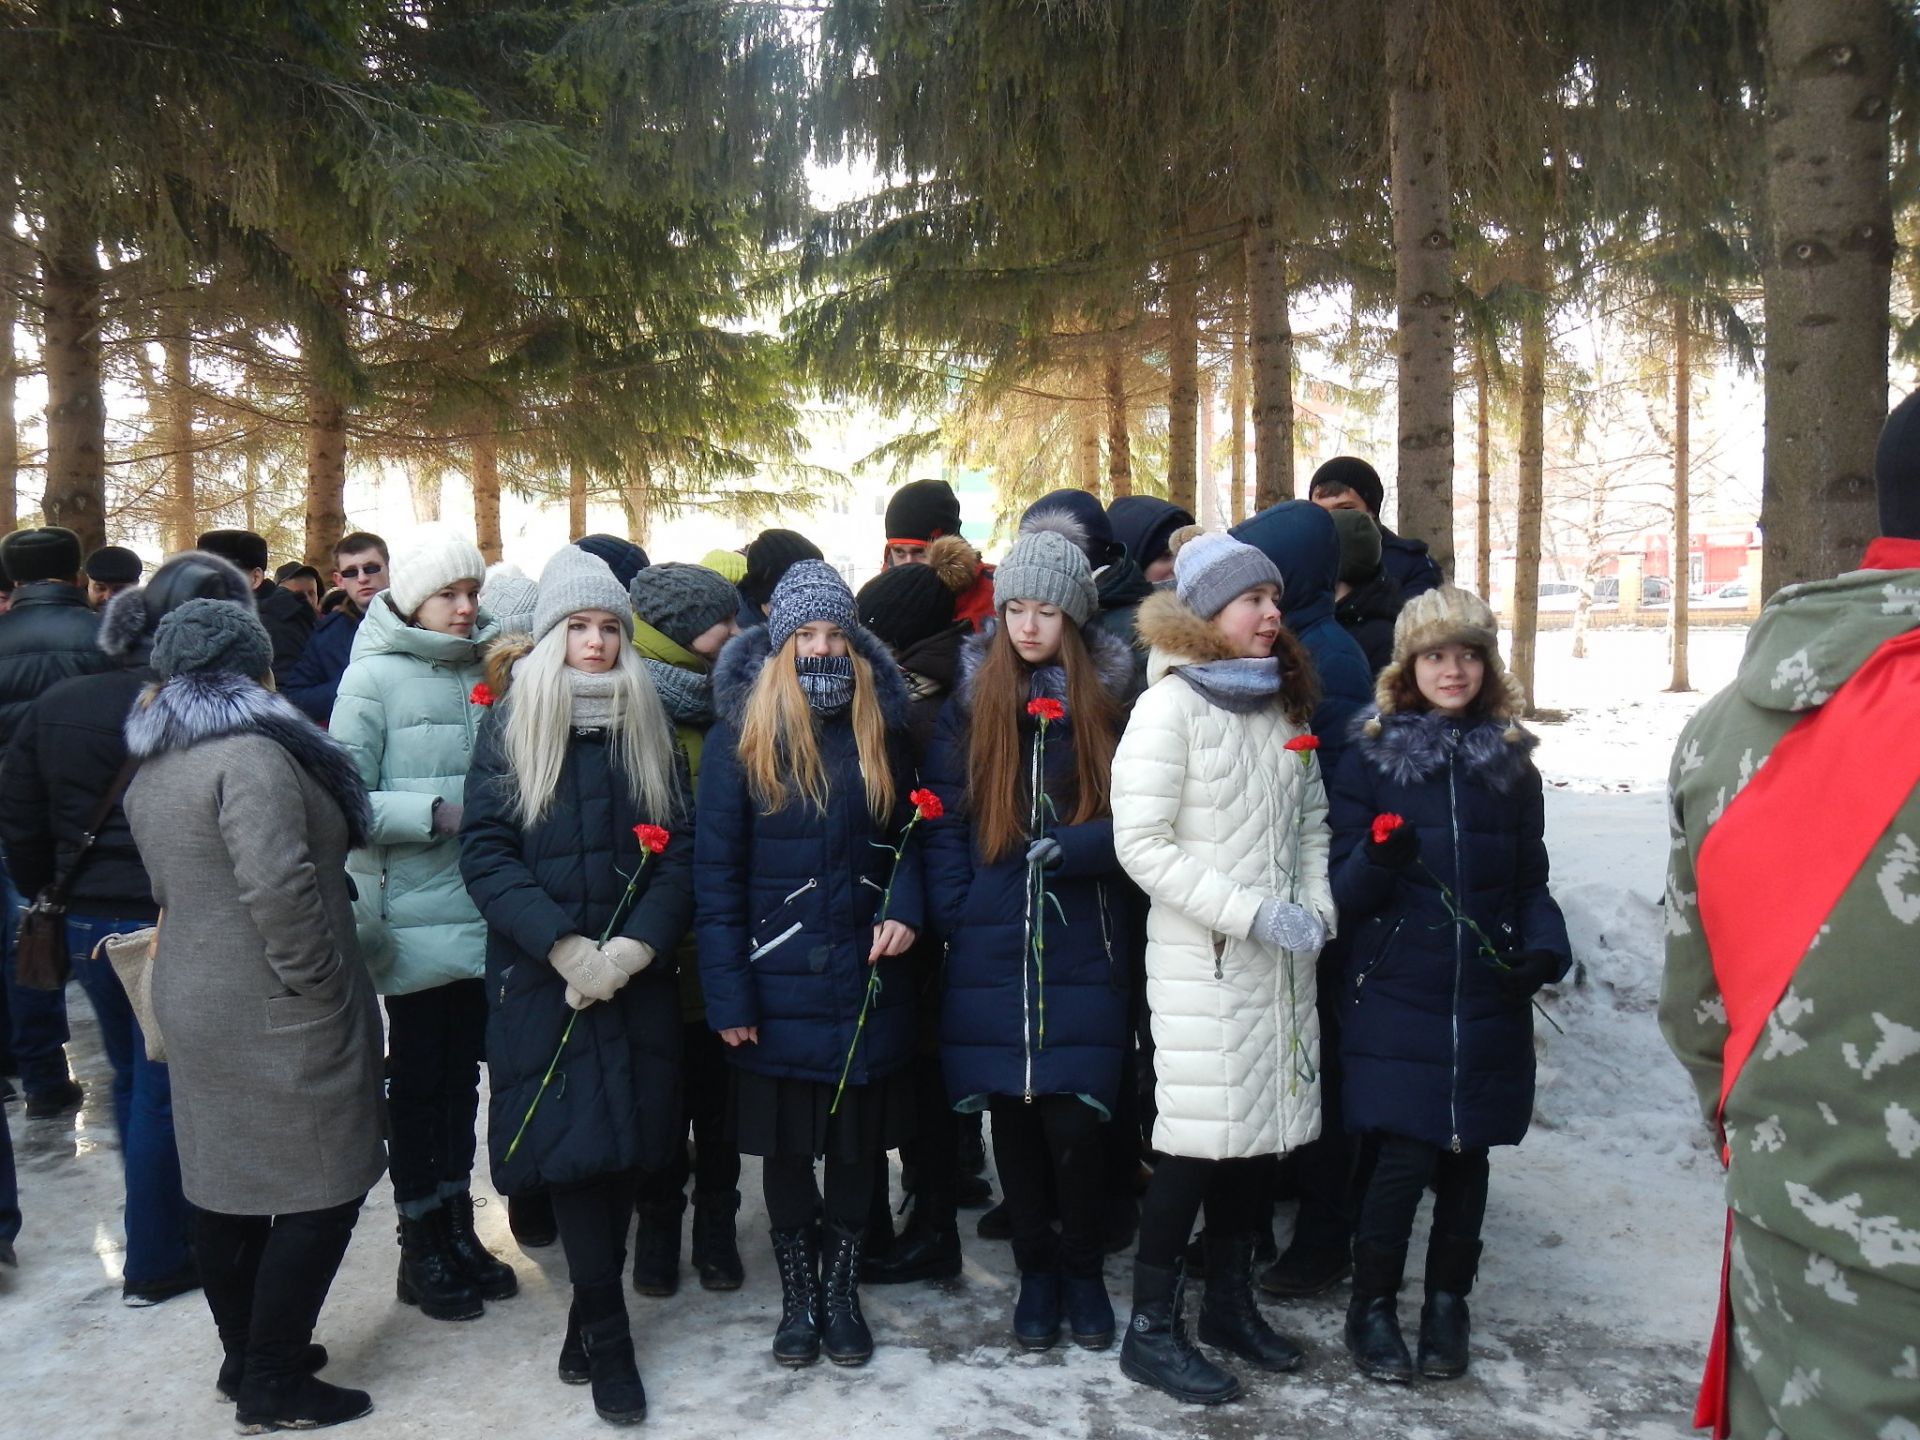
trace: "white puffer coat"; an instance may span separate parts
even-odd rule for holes
[[[1333,931],[1335,911],[1328,882],[1328,802],[1317,759],[1284,748],[1305,729],[1288,719],[1278,699],[1248,714],[1216,707],[1171,669],[1232,656],[1219,632],[1167,591],[1141,606],[1138,635],[1151,649],[1148,691],[1137,701],[1113,764],[1114,833],[1118,860],[1151,899],[1145,967],[1157,1072],[1154,1148],[1170,1154],[1218,1160],[1287,1152],[1316,1137],[1320,1129],[1319,1032],[1316,1010],[1315,953],[1275,951],[1248,936],[1261,902],[1270,897],[1297,900]]]

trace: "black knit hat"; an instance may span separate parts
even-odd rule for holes
[[[195,548],[218,556],[229,561],[244,571],[265,570],[269,562],[268,544],[261,536],[250,531],[238,529],[221,529],[207,532],[200,536]]]
[[[1384,499],[1384,485],[1376,470],[1367,462],[1354,456],[1340,456],[1327,461],[1315,471],[1308,488],[1308,497],[1312,498],[1323,490],[1334,491],[1347,490],[1359,496],[1370,514],[1377,519]]]
[[[1076,540],[1092,569],[1097,570],[1119,559],[1112,523],[1097,497],[1082,489],[1060,489],[1045,495],[1031,505],[1021,517],[1020,532],[1025,533],[1032,528],[1029,522],[1041,514],[1066,515],[1082,532]]]
[[[746,548],[747,572],[738,587],[742,594],[755,604],[764,608],[771,598],[774,588],[792,565],[802,560],[824,560],[823,552],[811,541],[797,532],[785,529],[768,529],[757,536]]]
[[[49,580],[74,581],[81,569],[81,543],[74,531],[61,527],[44,527],[14,531],[0,541],[0,558],[17,586]]]
[[[896,653],[955,625],[955,593],[931,565],[909,564],[882,571],[863,585],[855,597],[859,622]]]
[[[905,543],[925,545],[942,536],[959,533],[961,522],[960,504],[949,483],[938,479],[924,479],[911,482],[895,492],[888,502],[885,513],[885,533],[888,544]]]
[[[635,616],[684,649],[690,649],[695,638],[736,615],[739,596],[733,585],[718,573],[696,564],[666,563],[640,570],[628,584]]]
[[[96,583],[114,585],[134,585],[140,582],[144,564],[137,553],[124,547],[110,545],[99,548],[86,558],[83,568],[88,579]]]
[[[1882,431],[1874,459],[1881,532],[1887,538],[1920,540],[1920,390],[1905,398],[1891,413]]]
[[[650,565],[649,558],[642,547],[620,537],[603,533],[594,533],[572,542],[580,549],[603,560],[623,587],[629,585],[635,576]]]

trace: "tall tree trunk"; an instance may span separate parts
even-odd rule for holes
[[[198,524],[194,422],[195,406],[192,385],[192,348],[191,325],[183,320],[180,333],[167,335],[162,342],[165,362],[165,389],[168,420],[166,478],[166,543],[170,553],[192,548],[200,532]]]
[[[1524,282],[1531,292],[1521,323],[1520,423],[1516,551],[1513,590],[1512,670],[1522,685],[1530,708],[1537,702],[1534,690],[1544,482],[1544,396],[1548,342],[1546,313],[1547,263],[1543,228],[1537,224],[1524,236]]]
[[[1184,249],[1169,259],[1167,286],[1169,324],[1168,499],[1175,505],[1195,514],[1197,503],[1196,441],[1198,393],[1197,373],[1196,264],[1194,254]],[[1185,236],[1179,236],[1176,243],[1185,244]]]
[[[329,383],[310,369],[307,392],[306,445],[306,519],[304,545],[306,562],[326,572],[330,565],[333,544],[347,532],[344,499],[347,450],[346,403]]]
[[[1762,593],[1790,583],[1826,578],[1853,568],[1877,529],[1873,457],[1887,402],[1889,297],[1893,243],[1889,172],[1889,94],[1893,78],[1893,6],[1877,0],[1767,0],[1765,22],[1766,242],[1763,263],[1766,333]]]
[[[1198,507],[1192,512],[1204,527],[1210,530],[1219,528],[1220,502],[1213,459],[1214,441],[1214,391],[1211,374],[1203,368],[1198,376],[1199,455],[1196,476]]]
[[[44,359],[47,389],[46,425],[47,437],[46,482],[42,508],[45,524],[69,528],[79,536],[84,554],[105,544],[104,511],[105,415],[101,366],[101,276],[94,234],[73,215],[57,210],[50,215],[42,266],[42,298],[44,309]]]
[[[576,458],[570,458],[567,467],[568,489],[568,534],[570,541],[577,541],[587,533],[587,472],[585,466]]]
[[[1255,461],[1255,510],[1261,510],[1295,495],[1293,377],[1294,339],[1290,323],[1285,244],[1278,216],[1269,208],[1252,219],[1244,243],[1252,370],[1252,413]]]
[[[1229,524],[1238,524],[1247,517],[1247,450],[1246,439],[1248,398],[1245,329],[1243,317],[1233,321],[1231,352],[1229,408],[1232,430],[1230,454],[1231,487],[1229,501]]]
[[[1096,401],[1075,402],[1073,419],[1075,428],[1075,483],[1082,490],[1098,495],[1101,489],[1100,420]]]
[[[1119,340],[1116,336],[1109,343],[1105,367],[1106,411],[1108,438],[1108,465],[1109,499],[1118,499],[1132,494],[1131,457],[1128,404],[1123,351]]]
[[[1671,304],[1674,329],[1674,483],[1671,582],[1669,609],[1671,676],[1668,690],[1679,692],[1691,690],[1688,665],[1690,557],[1690,402],[1692,355],[1691,319],[1686,301],[1678,298]]]
[[[436,464],[421,460],[412,460],[405,465],[405,471],[414,518],[417,524],[437,524],[442,517],[444,487],[442,473]]]
[[[628,537],[634,544],[644,548],[649,538],[652,508],[650,473],[643,464],[638,464],[622,487],[622,501],[628,517]]]
[[[1473,369],[1476,397],[1476,578],[1481,596],[1490,598],[1492,593],[1491,552],[1491,514],[1492,510],[1489,371],[1485,351],[1485,340],[1475,340]]]
[[[258,533],[257,517],[261,462],[261,441],[259,433],[257,429],[248,435],[243,445],[243,491],[242,496],[243,528]],[[322,574],[330,574],[332,567],[330,562]]]
[[[15,293],[17,281],[4,250],[0,250],[0,537],[17,528],[18,504],[19,436],[16,405],[18,370],[15,328],[19,312]],[[0,230],[10,237],[13,233],[15,203],[12,178],[5,166],[0,166]]]
[[[1444,98],[1436,88],[1426,60],[1436,0],[1389,0],[1386,16],[1391,142],[1391,210],[1396,261],[1398,426],[1398,527],[1403,534],[1426,541],[1434,560],[1449,578],[1454,572],[1453,498],[1455,301],[1452,271],[1451,188]]]
[[[497,431],[491,419],[484,419],[473,439],[471,460],[473,473],[471,485],[474,509],[476,541],[483,557],[489,564],[499,563],[503,555],[501,520],[501,495]]]

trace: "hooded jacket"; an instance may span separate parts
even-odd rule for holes
[[[1404,599],[1439,587],[1445,582],[1439,567],[1431,556],[1426,542],[1398,535],[1382,524],[1382,569]]]
[[[1336,601],[1335,618],[1361,649],[1375,677],[1393,660],[1393,624],[1406,601],[1392,580],[1383,570],[1352,587],[1347,594]]]
[[[1275,952],[1251,934],[1260,903],[1271,897],[1295,899],[1333,931],[1336,916],[1327,878],[1327,804],[1317,759],[1284,748],[1303,733],[1276,701],[1242,714],[1215,705],[1173,671],[1175,667],[1233,658],[1219,631],[1168,591],[1141,606],[1141,634],[1151,647],[1148,690],[1137,701],[1114,762],[1114,840],[1120,864],[1150,899],[1146,952],[1147,998],[1155,1044],[1156,1150],[1211,1160],[1281,1153],[1305,1144],[1320,1132],[1319,1045],[1314,953]]]
[[[362,952],[381,994],[406,994],[482,975],[486,930],[461,877],[459,837],[432,833],[436,803],[461,804],[484,708],[470,697],[482,674],[482,653],[498,632],[490,615],[478,612],[473,636],[463,638],[409,625],[383,594],[375,597],[355,636],[353,659],[341,677],[330,729],[351,756],[372,800],[371,842],[348,857],[356,892],[355,915]]]

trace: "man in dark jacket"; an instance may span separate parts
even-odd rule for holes
[[[323,726],[329,722],[340,679],[348,665],[359,623],[372,599],[388,588],[390,581],[388,547],[382,538],[369,532],[352,532],[334,544],[333,583],[346,593],[346,601],[332,613],[320,619],[300,657],[280,679],[281,689],[294,704]]]
[[[1315,473],[1308,488],[1311,501],[1327,510],[1362,509],[1382,528],[1382,567],[1406,600],[1445,583],[1439,567],[1430,556],[1426,542],[1397,535],[1379,519],[1384,496],[1384,483],[1371,465],[1355,456],[1340,456],[1326,462]]]
[[[1335,618],[1360,646],[1375,676],[1392,660],[1394,623],[1406,601],[1382,564],[1382,534],[1376,522],[1364,510],[1338,509],[1331,511],[1340,538],[1341,562],[1336,591]]]
[[[269,559],[267,543],[261,536],[247,530],[221,529],[200,535],[196,548],[223,558],[249,576],[258,615],[273,642],[273,673],[277,684],[283,684],[313,635],[316,619],[313,609],[297,592],[283,590],[265,575]]]
[[[99,672],[111,664],[96,645],[99,620],[78,583],[82,560],[81,542],[71,530],[49,527],[15,532],[0,542],[0,559],[15,582],[12,607],[0,620],[0,750],[9,744],[29,705],[55,684],[70,677]],[[64,993],[24,989],[14,983],[12,936],[22,901],[19,889],[1,873],[7,904],[3,922],[7,1003],[11,1052],[20,1074],[29,1119],[55,1116],[77,1108],[84,1098],[83,1088],[70,1077],[64,1047],[69,1037]]]

